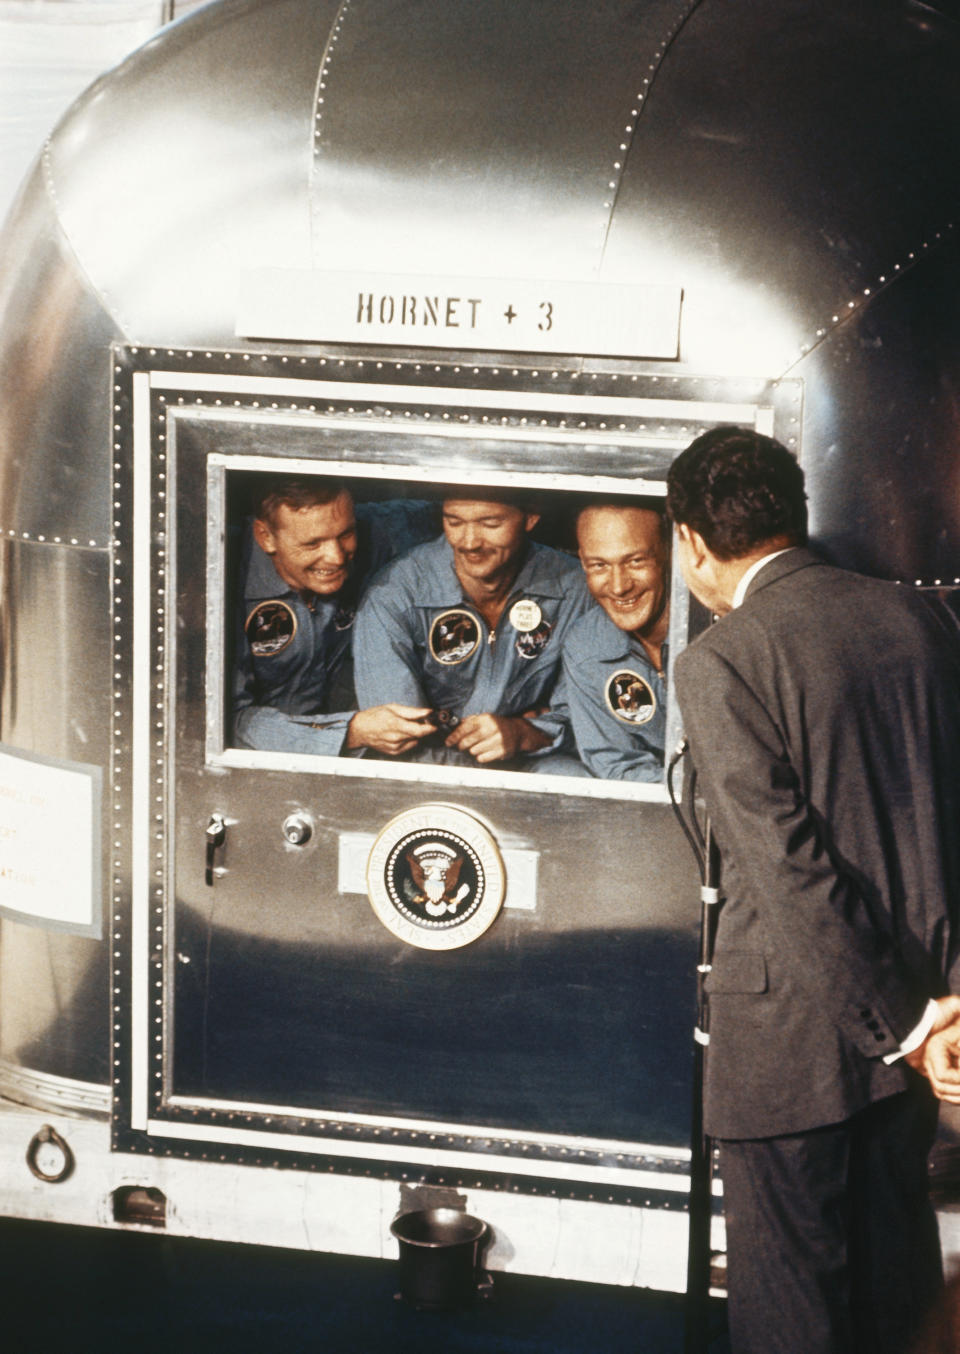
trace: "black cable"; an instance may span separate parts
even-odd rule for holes
[[[701,912],[700,945],[696,990],[696,1022],[692,1078],[690,1184],[689,1201],[689,1231],[683,1354],[706,1354],[710,1341],[709,1300],[710,1285],[712,1197],[712,1145],[703,1125],[704,1049],[709,1040],[705,979],[711,968],[717,917],[719,909],[720,860],[709,817],[701,827],[696,808],[696,769],[692,765],[686,782],[687,809],[677,798],[674,781],[675,770],[689,750],[685,736],[669,761],[666,779],[671,805],[698,864],[701,883]]]
[[[706,861],[703,835],[696,820],[695,812],[692,816],[694,825],[691,827],[682,804],[675,793],[674,776],[676,768],[688,752],[687,738],[683,738],[668,762],[666,781],[672,808],[697,861],[701,880],[705,878]]]

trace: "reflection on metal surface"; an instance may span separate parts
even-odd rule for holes
[[[29,1105],[42,1110],[79,1113],[92,1118],[107,1118],[111,1107],[110,1090],[108,1086],[51,1075],[18,1066],[0,1058],[0,1097],[20,1104]]]

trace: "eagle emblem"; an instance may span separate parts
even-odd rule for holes
[[[464,861],[463,855],[449,846],[438,841],[424,843],[404,853],[410,870],[410,880],[404,890],[411,903],[422,906],[430,916],[437,917],[454,912],[471,890],[467,882],[456,888]]]
[[[469,944],[483,934],[495,920],[504,900],[506,880],[503,864],[496,843],[484,824],[465,811],[447,804],[425,804],[398,813],[381,831],[371,849],[367,865],[367,890],[374,911],[386,928],[404,942],[427,950],[451,950]]]

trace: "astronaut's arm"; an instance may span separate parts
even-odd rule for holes
[[[651,782],[660,780],[663,774],[664,752],[652,728],[649,732],[620,723],[600,704],[599,685],[595,671],[591,674],[585,665],[564,661],[564,689],[567,695],[569,719],[579,756],[594,777],[613,780]]]

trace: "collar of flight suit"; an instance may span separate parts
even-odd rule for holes
[[[593,643],[591,658],[602,661],[625,661],[637,657],[642,658],[653,671],[654,667],[639,639],[618,627],[601,607],[597,604],[600,615],[600,623],[593,628],[593,633],[590,637]],[[665,640],[662,650],[664,669],[666,665],[667,645]]]

